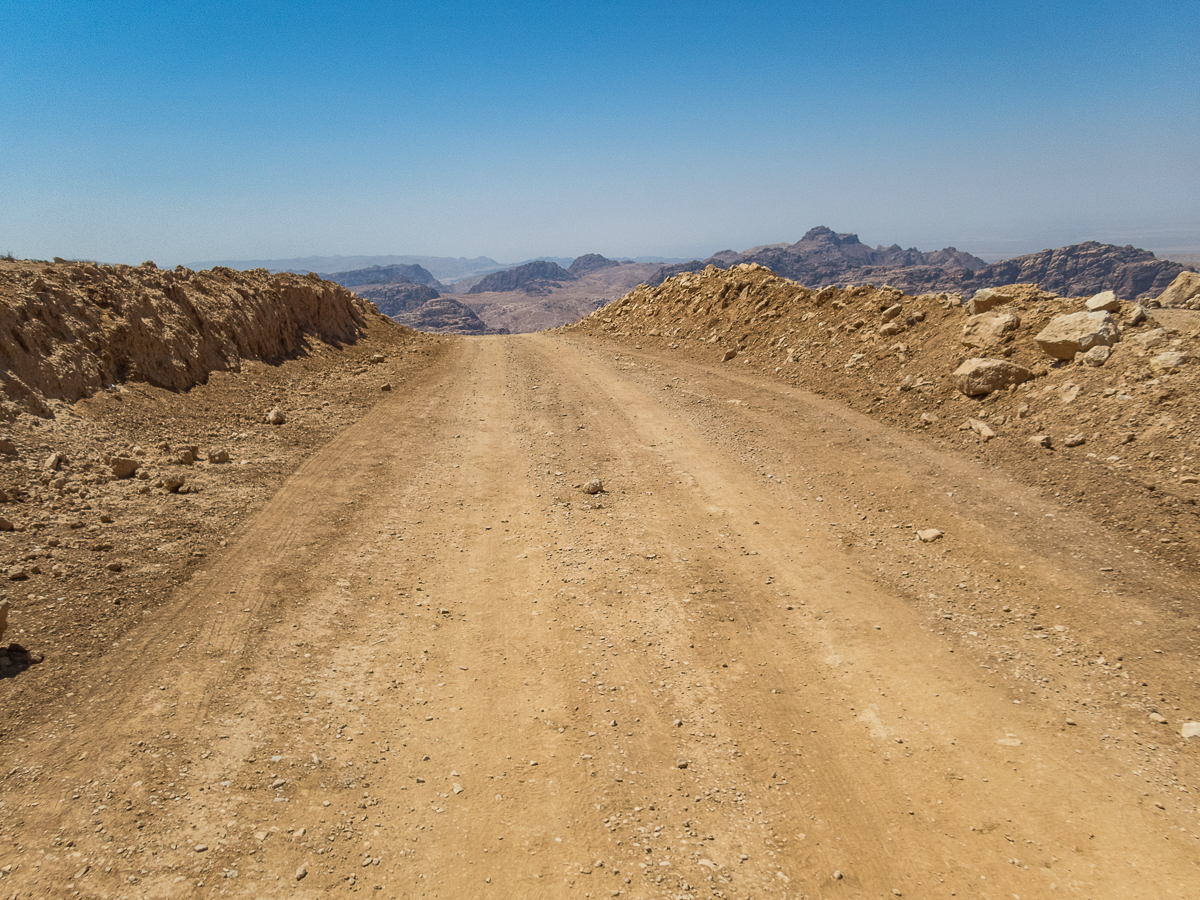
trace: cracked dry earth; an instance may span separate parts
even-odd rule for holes
[[[1197,748],[1178,729],[1197,709],[1195,583],[1192,572],[1145,560],[1117,534],[980,463],[778,382],[590,339],[541,336],[455,339],[419,374],[308,458],[237,534],[132,630],[126,651],[106,655],[46,727],[3,745],[2,897],[778,897],[1193,897],[1200,878]],[[606,490],[589,496],[580,487],[598,476]],[[914,535],[927,527],[945,532],[929,544]]]

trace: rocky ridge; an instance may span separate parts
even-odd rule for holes
[[[751,367],[808,390],[831,396],[884,421],[925,432],[936,442],[956,445],[994,461],[1056,497],[1084,503],[1102,521],[1140,534],[1149,553],[1200,563],[1200,407],[1200,316],[1181,310],[1159,310],[1119,301],[1111,294],[1088,299],[1062,297],[1025,283],[979,292],[966,302],[956,293],[909,295],[894,287],[808,288],[752,263],[676,275],[655,288],[645,284],[565,330],[604,335],[625,346],[651,342],[703,361]]]
[[[213,371],[237,371],[245,360],[276,362],[306,353],[316,341],[335,346],[356,341],[379,312],[374,307],[341,286],[312,275],[271,274],[262,269],[243,272],[220,268],[199,272],[181,267],[166,271],[149,262],[137,267],[70,263],[51,264],[10,260],[0,261],[0,369],[0,420],[13,420],[22,410],[49,417],[48,399],[76,401],[116,382],[139,381],[177,391],[203,383]]]
[[[519,290],[532,295],[548,295],[552,289],[561,287],[563,282],[575,280],[575,276],[554,262],[538,260],[516,267],[487,275],[466,292],[470,295],[492,292],[506,292]]]
[[[327,279],[349,288],[372,285],[409,284],[425,285],[441,292],[446,290],[445,286],[426,269],[419,264],[398,264],[387,266],[374,266],[362,269],[334,273],[323,276]]]
[[[1016,283],[1032,283],[1056,294],[1078,296],[1111,289],[1124,300],[1146,299],[1160,294],[1179,273],[1189,268],[1176,262],[1158,259],[1148,250],[1088,242],[1021,256],[992,265],[952,247],[928,253],[898,246],[870,248],[852,234],[838,234],[822,226],[810,230],[798,243],[754,248],[739,255],[727,250],[707,259],[662,268],[649,284],[656,285],[680,273],[700,271],[710,264],[722,269],[748,262],[761,265],[780,275],[810,287],[867,283],[886,284],[912,294],[931,292],[964,292]]]

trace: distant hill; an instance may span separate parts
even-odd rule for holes
[[[571,274],[556,263],[545,261],[535,261],[526,264],[487,275],[468,290],[467,294],[472,295],[490,292],[522,291],[533,294],[547,294],[553,288],[561,287],[563,282],[575,280],[575,276]]]
[[[423,267],[415,264],[399,264],[385,267],[375,266],[368,268],[330,274],[324,277],[345,287],[357,287],[363,285],[375,285],[401,283],[419,284],[434,288],[440,292],[445,290],[445,286]]]
[[[379,284],[353,289],[357,295],[374,303],[382,314],[392,317],[417,311],[424,304],[441,296],[438,290],[427,285],[403,282],[390,284]]]
[[[1042,289],[1064,296],[1081,296],[1109,289],[1128,301],[1159,295],[1185,266],[1169,260],[1159,260],[1149,251],[1098,243],[1093,241],[1027,255],[991,264],[953,247],[927,252],[894,246],[872,248],[860,242],[856,234],[838,234],[823,226],[811,229],[799,242],[755,248],[740,254],[725,250],[704,260],[662,267],[649,283],[654,286],[682,272],[700,271],[710,264],[723,269],[742,263],[756,263],[808,287],[869,283],[890,285],[911,294],[942,292],[964,292],[1016,283],[1037,283]]]
[[[391,316],[399,323],[423,332],[482,335],[509,333],[506,329],[489,327],[476,313],[464,304],[447,296],[429,300],[414,310]]]
[[[569,275],[577,277],[602,268],[621,265],[620,261],[609,259],[599,254],[589,253],[577,258],[572,262],[567,270]]]
[[[386,256],[316,256],[270,260],[210,261],[189,264],[188,268],[205,269],[220,266],[241,270],[264,268],[271,272],[293,272],[304,274],[309,272],[328,273],[352,271],[376,266],[415,265],[422,266],[443,284],[469,277],[502,269],[504,265],[488,257],[464,258],[454,258],[431,256],[390,255]]]

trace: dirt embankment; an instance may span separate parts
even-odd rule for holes
[[[974,318],[956,294],[909,296],[892,287],[806,288],[753,263],[677,276],[652,289],[644,285],[565,330],[607,334],[624,343],[663,343],[679,353],[769,375],[838,399],[885,422],[924,431],[938,444],[965,447],[1063,501],[1081,504],[1103,522],[1136,533],[1146,553],[1193,565],[1200,563],[1198,376],[1200,318],[1186,310],[1149,310],[1124,302],[1111,314],[1118,336],[1106,360],[1054,359],[1034,339],[1054,318],[1084,310],[1085,300],[1058,297],[1027,284],[998,289],[1009,300]],[[970,398],[959,389],[955,369],[971,358],[999,359],[1029,370],[1029,381]]]
[[[237,371],[244,360],[275,362],[302,354],[312,340],[335,346],[355,341],[378,311],[346,289],[312,275],[270,274],[263,270],[240,272],[224,268],[198,272],[181,267],[168,271],[145,262],[141,267],[0,260],[0,420],[13,420],[21,410],[48,417],[47,399],[75,401],[117,382],[138,381],[173,390],[182,390],[205,381],[211,371]]]

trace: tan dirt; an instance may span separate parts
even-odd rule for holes
[[[247,518],[174,588],[62,689],[54,643],[44,662],[1,684],[6,704],[36,677],[49,699],[3,735],[0,894],[7,897],[952,897],[1184,897],[1198,881],[1197,744],[1180,738],[1180,722],[1196,717],[1194,583],[1182,571],[1146,560],[1120,533],[1038,494],[996,468],[768,377],[594,337],[534,336],[440,340],[387,396],[309,455],[264,503],[247,496]],[[930,527],[945,533],[929,544],[914,535]],[[581,487],[598,476],[606,490],[590,496]]]

